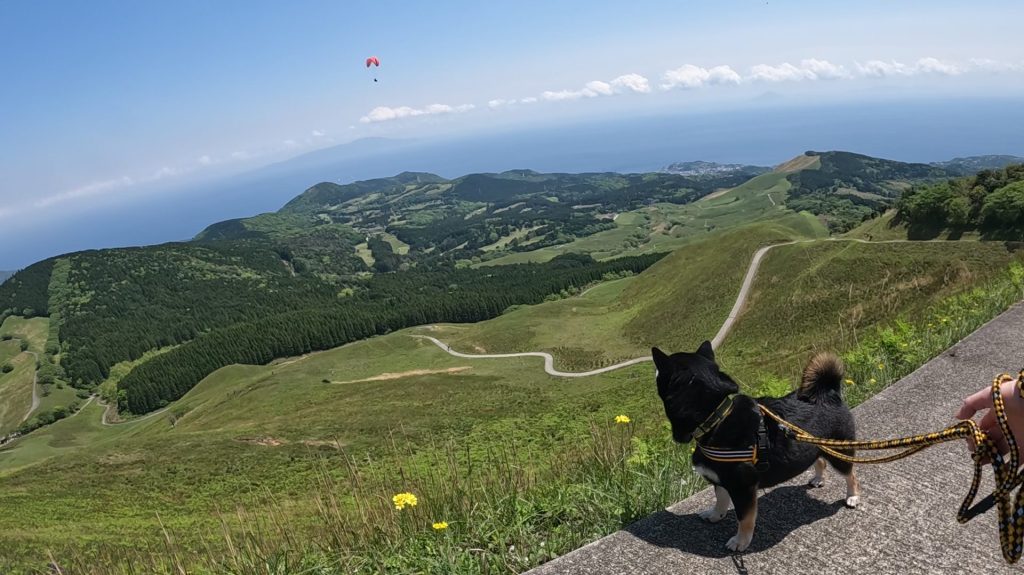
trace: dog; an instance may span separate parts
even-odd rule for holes
[[[652,348],[656,382],[676,443],[687,443],[696,440],[692,461],[695,470],[714,486],[717,500],[715,506],[699,515],[711,523],[721,521],[733,504],[738,521],[738,532],[725,544],[730,551],[742,552],[751,544],[756,521],[758,489],[772,486],[791,479],[814,465],[814,475],[808,484],[813,487],[822,486],[826,461],[846,479],[847,489],[846,505],[853,509],[859,504],[860,488],[852,464],[821,452],[818,447],[794,441],[776,424],[762,415],[758,405],[763,405],[781,417],[816,436],[837,439],[855,439],[854,420],[842,397],[841,388],[845,369],[837,356],[824,353],[814,356],[805,367],[801,384],[797,390],[781,398],[764,397],[754,398],[739,393],[739,385],[719,368],[710,342],[704,341],[695,353],[666,354],[657,348]],[[853,451],[837,450],[852,455]]]

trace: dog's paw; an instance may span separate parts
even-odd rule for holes
[[[849,508],[854,509],[858,507],[860,503],[860,497],[855,495],[853,496],[847,497],[845,501],[845,505]]]
[[[808,482],[808,486],[815,488],[821,488],[824,484],[824,478],[815,476],[811,478]]]
[[[719,512],[715,507],[699,513],[700,518],[704,520],[712,523],[716,523],[722,520],[726,515],[727,511],[723,512]]]
[[[746,550],[750,544],[752,539],[752,535],[745,535],[741,533],[738,533],[727,541],[726,547],[731,551],[741,552]]]

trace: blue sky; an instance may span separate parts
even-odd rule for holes
[[[3,112],[0,145],[0,241],[6,222],[44,222],[54,212],[70,213],[160,192],[189,181],[241,171],[314,149],[369,136],[447,137],[571,121],[747,107],[762,101],[766,94],[792,102],[865,101],[892,98],[1019,96],[1024,92],[1024,49],[1017,27],[1024,15],[1022,2],[866,1],[841,3],[727,0],[695,2],[633,0],[609,7],[590,1],[528,2],[297,2],[178,0],[171,2],[8,0],[0,4],[0,108]],[[370,54],[381,57],[380,71],[367,72],[362,61]]]

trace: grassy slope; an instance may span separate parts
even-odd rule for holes
[[[16,368],[8,374],[0,374],[0,436],[5,435],[18,427],[32,403],[32,387],[35,370],[35,359],[31,354],[20,352],[20,340],[28,341],[30,351],[42,354],[45,344],[49,320],[45,318],[35,318],[27,319],[15,316],[7,317],[0,327],[0,335],[12,335],[15,339],[0,342],[0,364],[9,361]],[[48,398],[41,398],[40,408],[48,407]]]
[[[903,315],[912,316],[934,301],[953,292],[961,291],[1002,271],[1012,259],[1022,257],[1011,252],[1001,243],[967,242],[872,244],[836,241],[786,246],[775,249],[766,256],[745,309],[734,330],[724,342],[722,361],[742,379],[753,383],[762,372],[797,377],[803,359],[816,350],[848,349],[868,326],[890,322]]]
[[[0,506],[18,511],[0,517],[0,539],[11,542],[12,549],[59,544],[72,532],[86,539],[126,545],[160,538],[156,513],[184,539],[204,529],[217,530],[217,509],[230,510],[235,503],[251,503],[262,487],[271,490],[300,524],[314,516],[308,491],[316,485],[317,464],[322,461],[331,475],[342,476],[344,466],[335,444],[355,453],[377,453],[379,472],[392,468],[380,440],[392,431],[400,434],[402,447],[425,446],[442,437],[460,437],[475,450],[493,446],[495,437],[528,441],[543,453],[559,448],[584,431],[595,410],[614,414],[630,401],[651,402],[651,398],[636,395],[635,376],[646,368],[598,379],[566,382],[545,376],[535,358],[469,364],[403,332],[270,366],[232,366],[214,373],[169,411],[138,423],[100,428],[100,409],[94,402],[79,415],[25,438],[0,454]],[[342,384],[324,384],[323,379],[351,380],[410,369],[444,369],[470,365],[470,369],[456,373]],[[430,449],[415,452],[428,458]]]
[[[496,265],[547,261],[562,253],[589,253],[598,259],[663,251],[671,251],[707,234],[711,231],[741,224],[778,218],[784,211],[781,204],[790,185],[783,173],[768,173],[751,179],[747,182],[720,195],[685,205],[663,204],[620,214],[616,220],[617,228],[575,240],[567,244],[511,254],[485,262],[480,265]]]
[[[16,338],[28,340],[29,344],[29,350],[39,353],[43,352],[47,336],[49,321],[47,318],[33,318],[27,319],[15,316],[11,316],[6,319],[0,327],[0,335],[12,335]]]
[[[262,366],[231,366],[214,373],[169,410],[146,420],[114,427],[99,427],[100,408],[94,403],[81,414],[25,438],[0,454],[0,506],[13,511],[0,517],[0,538],[11,542],[11,553],[28,554],[41,545],[58,546],[73,532],[76,542],[99,541],[130,546],[160,540],[156,513],[185,545],[200,532],[217,530],[217,510],[230,510],[238,502],[260,510],[259,496],[266,490],[275,495],[281,519],[302,528],[315,529],[309,491],[316,483],[318,464],[338,479],[346,474],[336,445],[361,458],[371,453],[370,473],[394,474],[394,463],[380,439],[396,431],[398,445],[415,465],[428,466],[435,442],[450,436],[475,455],[514,441],[532,448],[531,464],[542,465],[551,453],[569,449],[586,433],[590,422],[625,412],[647,421],[658,417],[657,397],[648,387],[649,364],[578,381],[546,377],[537,358],[477,361],[451,357],[427,342],[410,337],[408,330],[324,352]],[[833,333],[834,317],[849,305],[850,274],[855,271],[865,297],[881,293],[877,277],[891,269],[889,285],[914,284],[894,299],[865,307],[863,326],[882,314],[909,313],[948,288],[939,288],[939,280],[949,277],[953,287],[1009,258],[998,246],[928,244],[876,246],[822,242],[779,249],[768,256],[753,297],[760,303],[745,314],[723,348],[723,361],[746,381],[764,369],[783,376],[798,370],[811,344]],[[580,298],[538,305],[533,330],[566,337],[565,307],[585,301],[597,307],[635,300],[667,304],[671,298],[686,298],[685,292],[671,293],[670,285],[689,274],[702,278],[709,270],[694,271],[694,252],[690,258],[680,255],[638,277],[604,285]],[[648,329],[674,331],[681,342],[710,334],[721,318],[692,319],[670,307]],[[372,381],[355,381],[389,373],[469,367],[459,371]],[[764,362],[776,354],[762,344],[768,332],[785,351],[778,362]],[[775,309],[793,315],[793,330],[772,332],[781,320]],[[502,332],[501,322],[524,323],[512,313],[491,321],[493,332]],[[686,335],[686,329],[707,322],[701,333]],[[831,277],[816,300],[812,288]],[[700,282],[720,291],[724,282]],[[574,325],[573,343],[586,323]],[[660,345],[665,335],[651,335]]]
[[[457,351],[501,353],[543,350],[554,354],[559,369],[583,370],[615,363],[645,354],[653,344],[679,348],[694,346],[704,339],[713,337],[728,314],[754,251],[762,246],[800,238],[813,238],[818,231],[800,214],[790,214],[771,223],[762,223],[706,234],[670,255],[637,278],[616,281],[589,292],[584,296],[541,305],[520,308],[491,321],[468,325],[442,326],[434,334],[450,342]],[[565,333],[573,333],[572,341],[566,342]]]
[[[32,387],[35,364],[33,357],[29,354],[20,352],[19,343],[16,339],[0,343],[0,364],[8,360],[15,369],[11,372],[0,375],[0,437],[15,430],[20,424],[32,402]]]
[[[260,508],[257,498],[266,491],[276,496],[283,519],[314,530],[309,489],[317,483],[318,465],[337,478],[345,474],[338,446],[360,457],[371,473],[393,476],[394,464],[380,438],[397,431],[398,445],[416,465],[428,466],[435,441],[452,436],[473,456],[515,441],[535,451],[529,462],[542,466],[551,453],[569,449],[585,436],[590,422],[625,412],[655,421],[660,408],[648,385],[649,364],[577,381],[546,377],[537,358],[477,361],[454,358],[405,331],[266,366],[231,366],[215,372],[163,414],[121,426],[99,426],[100,407],[93,402],[81,414],[26,437],[0,453],[0,506],[12,512],[0,516],[0,535],[12,555],[34,556],[39,546],[60,546],[71,533],[76,544],[100,541],[121,545],[154,544],[161,539],[156,514],[186,544],[204,530],[217,530],[217,509],[230,511],[237,502]],[[701,232],[708,241],[683,241],[684,248],[638,277],[607,283],[581,297],[524,308],[478,325],[441,327],[456,349],[486,346],[488,351],[508,351],[533,346],[554,350],[563,364],[586,363],[586,353],[602,354],[601,362],[643,353],[648,342],[673,350],[687,348],[714,334],[731,305],[751,255],[757,246],[792,238],[821,236],[816,219],[772,209],[766,193],[780,182],[761,175],[761,182],[705,201],[716,222],[741,217],[743,204],[766,203],[763,220],[744,230]],[[940,244],[872,246],[823,242],[777,249],[766,258],[749,307],[721,352],[728,367],[748,382],[764,371],[787,376],[798,370],[811,346],[835,333],[836,318],[851,312],[850,289],[863,299],[861,328],[877,320],[921,308],[924,302],[984,274],[1010,257],[995,244],[965,246]],[[884,292],[878,278],[888,272],[887,286],[911,285],[890,301],[873,298]],[[388,373],[469,368],[374,381],[355,381]],[[776,327],[791,317],[795,327],[782,333]],[[759,216],[758,208],[744,209],[747,215]]]

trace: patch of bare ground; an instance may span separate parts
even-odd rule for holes
[[[714,199],[720,197],[726,193],[733,188],[722,188],[711,193],[703,197],[700,201],[704,201]]]
[[[377,381],[383,381],[399,379],[423,375],[448,374],[452,374],[462,372],[470,369],[470,366],[459,366],[443,369],[423,369],[411,370],[403,372],[393,372],[383,373],[372,377],[355,380],[341,381],[333,381],[330,383],[346,384]]]
[[[812,155],[802,155],[794,158],[777,166],[773,171],[780,173],[788,173],[813,168],[820,167],[820,157]]]
[[[246,438],[238,438],[237,441],[254,445],[270,447],[275,447],[283,445],[288,442],[286,440],[270,437],[256,437]]]

